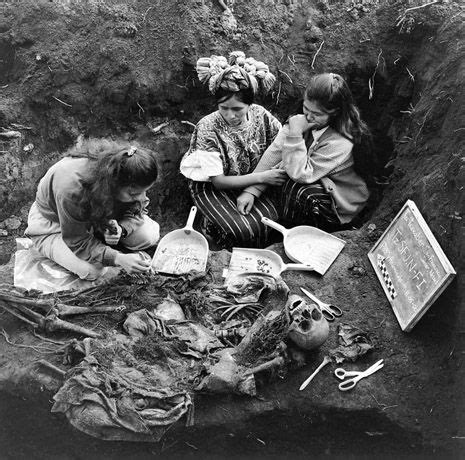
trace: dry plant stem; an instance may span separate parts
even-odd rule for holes
[[[374,94],[374,81],[377,70],[379,66],[380,60],[382,54],[382,50],[381,48],[377,58],[377,62],[373,73],[368,82],[369,90],[369,100],[371,100]]]
[[[293,84],[293,82],[290,76],[285,72],[281,70],[279,70],[277,71],[285,75],[288,79],[291,84]]]
[[[58,102],[68,107],[72,107],[73,106],[65,102],[54,96],[51,97],[54,99]]]
[[[403,28],[403,23],[406,19],[406,14],[414,10],[422,8],[438,3],[438,0],[435,0],[435,1],[425,4],[409,8],[408,8],[397,18],[396,27],[402,26]]]
[[[33,331],[33,335],[43,341],[53,344],[55,344],[63,346],[67,346],[67,344],[71,341],[63,341],[53,340],[46,337],[44,337],[36,332],[35,328]]]
[[[53,352],[56,350],[45,349],[41,349],[38,347],[31,345],[23,344],[19,344],[11,341],[9,337],[9,336],[4,329],[2,329],[1,334],[9,345],[21,348],[26,348],[34,350],[35,352],[44,354],[47,353]],[[43,345],[42,343],[41,346]]]
[[[407,68],[409,67],[405,67],[409,75],[409,76],[413,83],[415,80],[415,79],[413,75],[409,69]]]
[[[143,23],[145,23],[147,16],[148,12],[155,7],[152,6],[148,8],[145,12],[143,16],[142,24]]]
[[[425,124],[427,118],[431,110],[431,107],[426,113],[423,120],[421,124],[418,132],[416,136],[415,135],[414,144],[416,145],[418,139]]]
[[[32,127],[30,127],[15,123],[11,123],[10,125],[12,128],[19,129],[28,130],[32,130]]]
[[[311,67],[313,70],[314,68],[314,64],[317,56],[321,50],[323,45],[326,42],[323,40],[320,45],[315,54],[312,60]]]
[[[278,91],[276,99],[276,105],[278,105],[281,91],[281,84],[282,86],[281,81],[279,84]]]
[[[404,11],[404,15],[409,12],[414,10],[422,8],[438,3],[439,0],[435,0],[429,3],[413,7],[409,8],[408,8]]]

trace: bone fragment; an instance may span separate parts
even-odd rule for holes
[[[259,365],[246,371],[245,375],[253,374],[269,369],[282,366],[284,363],[284,358],[280,356],[279,355],[278,357]]]
[[[299,391],[300,391],[304,390],[307,386],[313,379],[324,366],[331,362],[331,358],[325,356],[322,362],[318,367],[302,384],[299,389]]]
[[[0,291],[0,300],[18,306],[36,307],[47,313],[53,309],[58,316],[66,316],[89,313],[100,313],[117,311],[121,311],[122,307],[121,305],[84,307],[68,305],[60,303],[55,304],[54,301],[37,299],[28,299],[20,296],[8,294],[4,292]]]
[[[66,371],[63,370],[59,368],[53,364],[45,360],[42,359],[37,362],[37,364],[38,364],[48,368],[49,369],[55,372],[62,377],[63,377],[66,375]]]
[[[74,324],[53,316],[45,317],[45,330],[47,331],[66,330],[94,338],[101,338],[101,334],[91,330]]]

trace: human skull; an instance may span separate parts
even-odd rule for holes
[[[327,340],[329,333],[329,325],[318,306],[314,303],[308,303],[301,297],[297,295],[291,295],[288,300],[286,306],[290,316],[290,325],[288,331],[288,337],[298,346],[306,350],[310,350],[319,347]]]

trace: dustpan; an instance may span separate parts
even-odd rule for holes
[[[270,219],[264,217],[260,220],[265,224],[277,230],[283,234],[283,243],[286,254],[291,260],[312,266],[317,273],[323,276],[345,246],[345,241],[318,228],[304,225],[288,229]]]
[[[280,276],[283,271],[290,270],[312,271],[314,268],[306,264],[299,264],[293,263],[289,264],[285,264],[280,256],[273,251],[265,249],[237,248],[233,248],[228,271],[227,276],[239,273],[250,273],[268,275],[276,278]]]
[[[166,235],[160,240],[155,253],[152,259],[151,266],[153,271],[170,274],[185,274],[192,271],[203,272],[205,271],[209,253],[208,241],[201,233],[193,229],[193,225],[197,210],[197,206],[193,206],[191,210],[185,227],[171,232]]]

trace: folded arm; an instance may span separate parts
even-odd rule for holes
[[[291,179],[300,183],[313,183],[329,175],[336,170],[339,170],[346,166],[350,166],[353,162],[351,153],[352,149],[352,143],[346,139],[342,138],[332,139],[328,138],[308,150],[302,136],[287,136],[283,145],[283,167]]]

